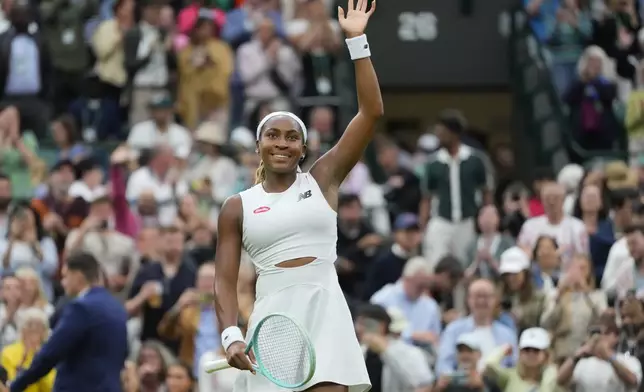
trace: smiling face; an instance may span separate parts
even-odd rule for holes
[[[297,122],[286,116],[277,116],[267,121],[263,128],[257,145],[260,156],[266,168],[273,172],[282,174],[295,171],[300,160],[305,153],[306,149],[302,132]]]

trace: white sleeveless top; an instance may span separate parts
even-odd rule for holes
[[[260,183],[240,193],[243,209],[242,236],[242,245],[252,260],[259,274],[282,271],[276,264],[297,258],[314,257],[321,261],[336,262],[337,226],[337,214],[329,205],[312,175],[308,173],[298,173],[295,181],[286,191],[279,193],[267,193]]]

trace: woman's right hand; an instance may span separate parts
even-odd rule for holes
[[[228,348],[226,354],[226,358],[228,363],[233,367],[242,370],[246,370],[250,371],[255,375],[255,370],[253,369],[251,360],[246,353],[247,346],[245,342],[238,341],[231,344]]]

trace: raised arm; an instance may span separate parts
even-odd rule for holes
[[[359,109],[357,114],[350,123],[340,139],[334,147],[315,162],[310,171],[324,192],[335,191],[362,156],[365,149],[372,138],[376,122],[383,114],[383,102],[377,77],[369,55],[368,45],[364,36],[364,31],[368,21],[375,9],[376,2],[374,0],[371,7],[368,11],[368,0],[358,0],[354,7],[354,0],[349,0],[347,13],[339,7],[339,23],[345,33],[352,57],[358,59],[354,61]]]

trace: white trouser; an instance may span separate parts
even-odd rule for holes
[[[457,222],[453,222],[437,216],[430,219],[423,241],[423,255],[430,263],[433,269],[443,256],[450,255],[457,257],[464,266],[466,263],[467,251],[472,242],[475,238],[475,230],[474,219],[470,218]]]

